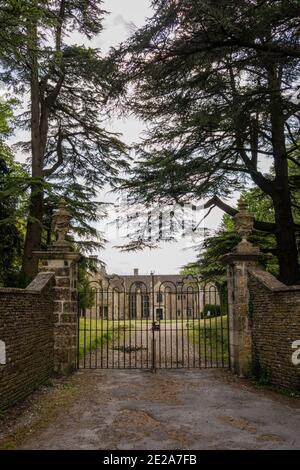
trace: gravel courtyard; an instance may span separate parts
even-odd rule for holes
[[[159,371],[155,374],[147,371],[137,370],[85,370],[77,372],[70,380],[76,387],[76,397],[60,406],[46,425],[41,426],[35,431],[33,423],[17,448],[30,449],[201,449],[300,449],[300,400],[287,397],[256,387],[247,381],[235,378],[226,370],[197,370]],[[38,398],[39,409],[43,410],[43,401],[48,400],[47,394]],[[57,401],[56,392],[50,391],[53,395],[49,402]]]

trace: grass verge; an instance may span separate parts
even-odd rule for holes
[[[227,315],[216,317],[208,318],[188,323],[188,334],[193,343],[196,344],[199,349],[199,354],[203,362],[210,365],[228,366],[229,360],[229,351],[228,328]]]
[[[0,427],[0,450],[11,450],[20,448],[27,440],[36,435],[44,429],[60,415],[62,411],[66,409],[79,397],[80,389],[75,380],[65,378],[57,381],[52,387],[44,386],[16,405],[12,408],[6,411],[1,418]]]

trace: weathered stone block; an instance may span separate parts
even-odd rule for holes
[[[71,300],[71,294],[70,289],[63,287],[56,287],[54,288],[54,292],[55,300],[58,300],[67,301]]]
[[[59,313],[63,311],[63,301],[59,300],[58,302],[58,300],[54,300],[53,302],[54,312],[58,314]]]
[[[63,309],[62,307],[63,312],[68,313],[75,313],[77,316],[77,302],[71,301],[66,301],[68,302],[63,302]]]
[[[77,326],[76,319],[77,321],[77,316],[71,313],[64,313],[60,315],[60,323],[72,323],[72,324],[76,323]]]
[[[56,285],[59,287],[70,287],[70,278],[68,277],[56,277]]]

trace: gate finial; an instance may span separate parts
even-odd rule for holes
[[[61,198],[59,202],[58,209],[54,214],[52,218],[53,221],[54,231],[57,237],[57,241],[52,244],[58,246],[69,246],[71,243],[66,240],[66,236],[70,229],[70,224],[71,216],[70,212],[66,209],[67,204],[65,199]]]
[[[241,197],[238,202],[238,211],[234,218],[235,231],[243,238],[236,248],[236,251],[241,252],[258,252],[260,248],[254,247],[252,243],[248,241],[248,237],[252,232],[254,224],[254,217],[249,213],[247,204]]]

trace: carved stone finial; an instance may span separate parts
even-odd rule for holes
[[[254,217],[248,212],[248,208],[247,204],[241,197],[238,202],[238,212],[234,217],[235,229],[238,234],[242,237],[242,241],[237,245],[236,250],[238,251],[249,252],[258,251],[258,248],[253,246],[247,239],[252,232],[254,223]]]
[[[67,205],[66,201],[62,198],[59,202],[58,209],[54,214],[52,218],[53,221],[54,231],[57,237],[57,241],[52,244],[56,246],[59,245],[70,245],[70,243],[65,239],[68,232],[70,228],[70,224],[71,216],[69,212],[66,207]]]
[[[254,217],[248,212],[248,207],[246,202],[241,199],[238,202],[238,212],[235,216],[234,218],[235,224],[235,229],[237,233],[241,236],[243,241],[246,241],[249,235],[252,233],[254,221]]]

